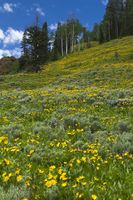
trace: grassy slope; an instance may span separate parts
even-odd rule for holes
[[[115,40],[111,42],[88,49],[82,52],[72,54],[58,61],[45,66],[42,72],[38,74],[23,74],[4,76],[0,78],[0,106],[0,130],[1,138],[0,142],[2,154],[0,165],[2,174],[6,172],[1,181],[1,186],[5,188],[17,183],[15,171],[19,168],[21,169],[20,174],[24,178],[11,191],[19,190],[19,186],[23,188],[21,196],[29,197],[29,199],[40,199],[54,199],[57,195],[59,199],[69,199],[74,199],[82,197],[82,199],[92,199],[94,193],[98,199],[116,200],[117,199],[131,199],[133,177],[132,170],[133,134],[133,112],[132,108],[133,104],[133,37],[129,37],[119,40]],[[10,174],[12,174],[8,181],[4,182],[4,178]],[[13,164],[7,164],[4,160],[5,158],[10,160]],[[114,58],[115,52],[119,52],[119,59]],[[26,181],[30,182],[28,188],[25,188]],[[52,170],[50,165],[54,165],[56,168]],[[33,165],[28,171],[28,164]],[[3,147],[10,148],[7,152]],[[17,150],[12,150],[14,146]],[[51,178],[49,172],[53,175]],[[8,143],[4,142],[8,139]],[[64,178],[61,178],[61,173]],[[63,188],[62,183],[65,183]],[[2,138],[4,134],[5,139]]]
[[[13,82],[15,87],[11,86],[13,88],[19,87],[23,89],[37,88],[42,87],[51,83],[55,85],[59,83],[64,79],[66,84],[72,79],[76,81],[77,79],[82,82],[82,81],[86,84],[87,81],[93,81],[96,86],[100,84],[101,85],[106,83],[106,84],[110,83],[112,88],[116,86],[125,87],[129,82],[132,77],[130,70],[132,70],[133,62],[132,64],[133,56],[133,37],[127,37],[120,40],[115,40],[111,42],[107,43],[103,45],[97,46],[79,53],[72,54],[67,57],[56,62],[54,62],[44,67],[43,73],[38,75],[34,74],[28,75],[30,74],[20,74],[13,76],[5,76],[5,80],[0,88],[4,89],[8,89]],[[114,57],[116,50],[120,55],[120,60],[116,60]],[[91,76],[95,70],[97,72],[96,76]],[[118,69],[116,74],[116,68]],[[123,74],[124,78],[121,76]],[[22,82],[20,82],[23,81],[23,85]],[[108,76],[108,81],[107,79]],[[96,82],[95,80],[96,77]]]

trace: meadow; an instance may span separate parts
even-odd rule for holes
[[[133,37],[127,37],[122,39],[116,40],[81,51],[70,55],[62,59],[44,66],[42,72],[36,73],[22,73],[14,75],[6,75],[0,76],[0,180],[0,200],[73,200],[77,199],[88,200],[133,200]]]

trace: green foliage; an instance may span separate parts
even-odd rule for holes
[[[107,5],[105,14],[103,20],[100,25],[100,32],[97,29],[96,33],[98,33],[99,32],[99,39],[100,43],[107,41],[124,36],[132,35],[133,33],[133,29],[132,20],[131,20],[133,16],[133,1],[131,0],[124,0],[126,1],[120,0],[109,0]]]
[[[29,191],[25,188],[20,187],[22,188],[20,188],[16,186],[16,187],[12,185],[8,190],[4,190],[4,188],[0,187],[0,196],[1,200],[19,200],[24,198],[28,198],[29,196]]]
[[[22,57],[19,59],[20,67],[21,70],[33,71],[37,72],[40,70],[40,66],[48,61],[48,32],[47,23],[45,22],[41,29],[38,25],[37,23],[35,26],[31,26],[26,29],[23,36],[22,45],[21,43],[23,53]]]

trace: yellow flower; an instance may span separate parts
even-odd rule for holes
[[[56,185],[57,183],[58,182],[54,179],[50,179],[52,180],[48,180],[45,184],[47,188],[48,186],[48,188]]]
[[[56,168],[54,165],[52,166],[50,166],[49,170],[52,171]]]
[[[7,143],[8,145],[8,137],[6,136],[0,136],[0,143],[2,143],[6,145]]]
[[[4,159],[4,162],[7,166],[12,164],[12,162],[10,160],[6,159]]]
[[[66,176],[66,172],[63,172],[60,177],[60,179],[64,181],[68,179]]]
[[[17,175],[20,173],[21,169],[17,168],[15,172],[16,176]]]
[[[24,178],[22,177],[24,176],[21,175],[17,176],[16,180],[17,178],[17,182],[19,182]]]
[[[58,170],[58,174],[60,174],[61,175],[63,170],[61,168]]]
[[[26,187],[30,187],[30,181],[28,179],[25,183]]]
[[[52,175],[54,174],[49,173],[48,176],[49,181],[51,179],[56,179],[57,177],[57,175]]]
[[[91,198],[93,199],[91,200],[96,200],[97,198],[98,197],[94,194],[92,194]]]
[[[80,199],[81,198],[83,197],[83,194],[78,192],[76,194],[76,198]]]
[[[75,183],[72,187],[73,188],[75,188],[79,185],[76,184]]]
[[[82,162],[78,159],[77,158],[77,163],[80,164]]]
[[[28,155],[29,158],[35,151],[34,150],[30,150],[29,154]]]
[[[3,182],[8,182],[8,181],[12,175],[12,173],[7,174],[6,172],[2,174]]]
[[[39,195],[35,195],[35,200],[39,200],[40,198],[40,196]]]
[[[81,182],[85,177],[84,176],[80,176],[77,178],[76,179],[77,182]]]
[[[32,164],[28,163],[30,164],[27,165],[30,170],[32,168]]]
[[[100,169],[98,165],[96,168],[96,170],[99,170]]]
[[[66,187],[67,186],[67,182],[65,182],[61,184],[62,187]]]
[[[38,172],[40,175],[44,173],[44,170],[38,169]]]
[[[70,165],[68,166],[73,167],[73,164],[71,163],[68,164]]]
[[[82,157],[81,160],[84,162],[86,162],[87,158],[86,160],[86,157]]]
[[[88,183],[86,182],[85,182],[80,183],[84,186]]]

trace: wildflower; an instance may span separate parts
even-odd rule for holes
[[[7,174],[5,171],[2,175],[3,181],[4,182],[8,182],[11,177],[12,177],[12,173]]]
[[[67,180],[66,173],[67,172],[63,172],[60,177],[60,179],[64,181]]]
[[[4,162],[7,166],[12,164],[12,162],[10,160],[6,159],[4,159]]]
[[[56,185],[57,183],[58,182],[54,179],[50,179],[52,180],[49,180],[45,183],[46,187],[50,188],[51,187]]]
[[[40,175],[44,173],[44,170],[38,169],[38,172]]]
[[[62,187],[66,187],[67,186],[67,182],[65,182],[61,184]]]
[[[16,179],[17,179],[17,182],[20,182],[23,178],[23,176],[22,175],[18,175]]]
[[[27,155],[30,156],[35,152],[34,150],[30,150],[29,154]]]
[[[81,193],[77,192],[76,194],[76,198],[80,198],[79,199],[83,197],[83,193]]]
[[[28,179],[25,184],[27,186],[25,187],[30,187],[30,181]]]
[[[0,143],[2,143],[6,145],[7,143],[8,145],[8,137],[6,136],[0,136]]]
[[[17,175],[20,173],[21,169],[17,168],[15,172],[16,176]]]
[[[91,198],[93,199],[91,200],[96,200],[97,198],[98,197],[94,194],[92,194]]]
[[[73,188],[75,188],[79,185],[76,184],[75,183],[72,187]]]
[[[57,175],[52,175],[54,174],[49,173],[48,176],[49,181],[51,179],[56,179],[57,177]]]
[[[59,173],[61,176],[62,172],[62,170],[61,167],[58,171],[58,175]]]
[[[82,162],[78,159],[77,158],[77,163],[80,164]]]
[[[86,182],[85,182],[80,183],[84,186],[88,183]]]
[[[86,157],[82,157],[81,160],[84,162],[86,162],[87,158],[86,160]]]
[[[50,166],[49,170],[52,171],[56,168],[54,165],[52,166]]]
[[[78,183],[82,181],[85,177],[83,176],[78,176],[80,177],[76,178],[76,180]]]
[[[30,170],[32,168],[32,164],[28,163],[30,164],[27,165]]]
[[[94,177],[94,181],[98,181],[100,180],[96,177]]]

